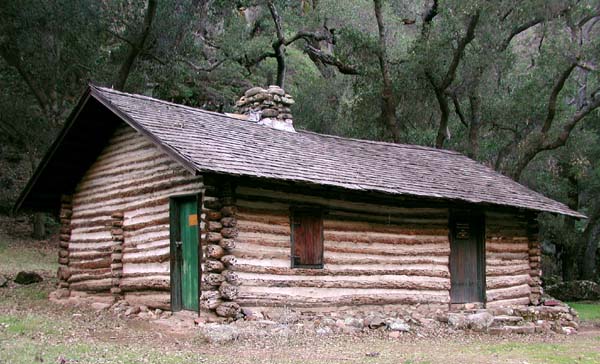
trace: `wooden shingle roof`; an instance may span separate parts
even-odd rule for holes
[[[546,197],[457,152],[417,146],[344,138],[301,131],[295,133],[277,130],[251,122],[221,114],[179,105],[143,96],[128,94],[91,85],[91,95],[135,128],[148,135],[190,169],[235,175],[256,177],[340,187],[346,189],[379,192],[397,195],[417,196],[508,206],[580,217],[585,217],[563,204]]]

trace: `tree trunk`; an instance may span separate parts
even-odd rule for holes
[[[146,12],[143,23],[143,27],[137,40],[131,45],[126,57],[120,69],[114,84],[114,88],[118,90],[123,90],[134,63],[137,58],[142,51],[148,36],[151,30],[152,23],[156,12],[157,4],[157,0],[148,0]]]
[[[478,93],[478,88],[474,88],[474,89],[469,97],[471,118],[470,119],[468,142],[467,155],[472,158],[476,160],[479,153],[479,134],[481,123],[481,114],[480,112],[481,98]]]
[[[395,143],[401,142],[401,138],[400,129],[397,122],[396,115],[396,104],[393,92],[393,88],[387,58],[387,50],[385,28],[382,11],[382,0],[374,0],[374,9],[379,31],[379,49],[377,54],[380,66],[380,71],[382,75],[382,83],[383,83],[381,96],[382,100],[382,112],[381,116],[392,135],[392,137]]]
[[[571,246],[566,246],[563,250],[561,258],[562,275],[563,281],[571,281],[577,279],[577,271],[576,264],[577,260],[575,247]]]
[[[33,238],[40,240],[45,238],[46,233],[45,224],[45,214],[41,212],[39,212],[34,214],[33,223]]]
[[[581,274],[583,279],[592,280],[596,279],[596,258],[600,241],[600,208],[598,208],[590,217],[588,224],[584,232],[585,242],[585,247],[583,251]]]

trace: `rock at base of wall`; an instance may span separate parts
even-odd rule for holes
[[[221,316],[222,317],[235,318],[239,315],[241,314],[241,309],[239,305],[237,303],[233,302],[225,302],[217,307],[216,311],[217,315]]]

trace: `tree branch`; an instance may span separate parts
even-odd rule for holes
[[[513,38],[530,28],[531,28],[543,22],[544,21],[556,18],[565,14],[570,10],[570,6],[567,6],[556,13],[546,18],[544,17],[537,17],[517,26],[513,27],[509,35],[501,44],[499,48],[502,51],[506,50],[510,44]]]
[[[452,94],[452,99],[455,111],[455,112],[459,118],[459,119],[464,126],[468,128],[469,126],[461,109],[461,107],[458,99],[456,95],[457,94]]]
[[[357,75],[361,73],[357,66],[346,64],[334,56],[326,53],[321,50],[311,46],[307,44],[306,51],[313,55],[323,63],[336,67],[340,73],[350,75]]]
[[[446,92],[448,88],[454,81],[459,64],[463,57],[466,47],[475,37],[475,29],[479,20],[479,10],[474,15],[470,16],[465,35],[458,42],[458,47],[454,49],[451,63],[442,81],[438,84],[430,71],[426,71],[425,74],[434,91],[440,110],[440,121],[435,143],[435,148],[442,148],[445,141],[449,136],[448,125],[448,120],[450,112]]]
[[[431,7],[427,9],[423,16],[423,21],[421,33],[425,36],[428,31],[429,27],[434,18],[438,15],[438,0],[433,0]]]
[[[285,37],[282,28],[282,21],[273,2],[269,0],[267,4],[272,18],[274,22],[276,30],[277,40],[273,42],[272,47],[275,53],[275,57],[277,61],[277,79],[276,84],[284,90],[285,82],[286,64],[285,61]]]
[[[295,35],[288,39],[284,39],[283,44],[287,46],[291,44],[300,39],[316,41],[326,41],[324,40],[330,41],[333,37],[329,34],[317,32],[312,32],[301,30],[295,34]]]
[[[474,39],[475,31],[479,18],[479,10],[475,14],[470,17],[466,32],[464,37],[459,40],[458,47],[454,51],[452,60],[448,70],[440,87],[446,89],[453,81],[455,77],[458,66],[464,54],[464,51],[467,45]]]
[[[130,47],[126,57],[120,69],[114,84],[115,89],[119,90],[123,90],[134,63],[144,47],[147,38],[151,30],[152,23],[156,12],[157,4],[157,0],[148,0],[146,12],[144,17],[142,30],[135,44]]]
[[[528,29],[534,26],[535,26],[545,20],[544,18],[535,18],[523,24],[514,27],[509,35],[502,43],[499,50],[503,51],[507,49],[510,43],[514,37]]]
[[[545,135],[550,129],[556,113],[556,104],[558,96],[560,92],[563,88],[566,81],[576,66],[576,63],[571,63],[568,68],[564,70],[556,81],[553,87],[549,98],[548,105],[548,110],[547,115],[543,124],[541,131]]]
[[[600,107],[600,95],[591,100],[585,107],[575,113],[569,121],[563,126],[563,130],[557,137],[554,141],[545,144],[542,148],[542,150],[552,150],[565,145],[572,131],[577,125],[580,121],[593,111]],[[591,94],[596,95],[600,92],[600,88],[599,88]]]
[[[226,61],[225,60],[225,59],[220,60],[214,63],[209,65],[208,67],[204,67],[197,65],[191,61],[187,59],[183,58],[179,58],[178,60],[186,64],[194,70],[194,71],[199,72],[211,72],[217,68]]]

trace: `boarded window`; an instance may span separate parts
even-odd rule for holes
[[[323,231],[322,212],[319,210],[291,210],[292,239],[292,267],[307,268],[323,268]]]

